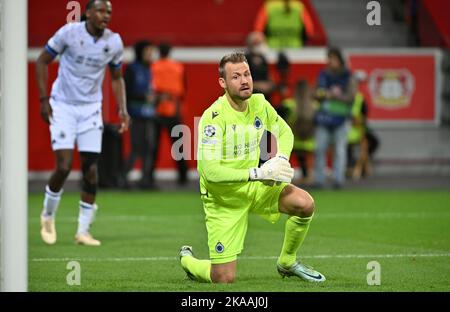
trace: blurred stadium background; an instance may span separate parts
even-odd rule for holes
[[[423,178],[428,176],[450,183],[443,175],[450,175],[450,133],[447,127],[450,121],[449,76],[448,35],[447,1],[381,1],[382,26],[369,26],[366,22],[366,1],[344,1],[308,0],[303,2],[310,12],[315,26],[315,32],[304,49],[288,49],[287,54],[291,63],[289,82],[291,89],[298,79],[306,79],[312,87],[326,60],[326,45],[335,45],[342,48],[347,54],[351,70],[363,70],[370,79],[376,80],[377,70],[406,70],[409,79],[414,80],[414,90],[396,95],[405,98],[407,102],[396,108],[387,108],[375,102],[375,94],[371,93],[367,82],[360,86],[369,104],[369,122],[375,129],[381,143],[375,159],[375,176],[386,174],[401,177],[412,175]],[[217,74],[217,62],[223,54],[238,48],[244,49],[246,36],[252,31],[256,13],[264,1],[223,1],[207,0],[190,3],[179,1],[136,1],[114,2],[114,12],[110,27],[121,34],[127,48],[126,61],[133,59],[132,45],[143,37],[156,43],[167,41],[174,45],[173,57],[185,63],[188,84],[186,97],[182,109],[183,122],[193,130],[194,116],[201,116],[202,111],[214,101],[221,92],[216,80]],[[53,157],[50,147],[48,130],[38,117],[38,97],[34,74],[34,62],[41,48],[52,34],[65,22],[67,13],[66,2],[29,1],[29,91],[29,168],[31,181],[40,180],[53,168]],[[167,135],[163,135],[162,143],[159,147],[158,176],[169,179],[174,177],[174,164],[170,157],[170,143]],[[105,83],[104,118],[106,123],[117,123],[116,106],[107,76]],[[412,2],[417,2],[419,15],[417,28],[421,46],[414,46],[409,23],[412,18],[408,10]],[[278,73],[275,67],[276,54],[273,50],[268,57],[272,64],[272,73],[276,80]],[[123,135],[123,155],[124,159],[129,151],[129,135]],[[58,63],[53,63],[50,69],[50,79],[55,79]],[[195,161],[189,161],[191,177],[195,179]],[[192,143],[192,159],[195,147]],[[75,170],[80,165],[76,161]]]
[[[48,128],[39,117],[39,100],[34,74],[37,55],[50,37],[66,21],[68,1],[28,0],[28,87],[29,291],[61,290],[68,291],[117,290],[166,291],[204,291],[213,290],[244,291],[450,291],[450,267],[450,2],[445,0],[381,0],[381,26],[369,26],[366,22],[368,0],[301,0],[312,16],[314,32],[303,49],[285,49],[291,66],[288,82],[291,88],[298,79],[305,79],[312,87],[326,61],[326,47],[332,45],[342,48],[352,70],[364,71],[368,79],[360,86],[369,107],[368,121],[381,142],[373,161],[373,174],[368,178],[347,181],[344,190],[312,190],[319,210],[303,249],[305,258],[330,276],[328,284],[317,286],[278,279],[274,265],[282,240],[282,222],[272,226],[252,217],[237,284],[230,286],[200,285],[186,281],[176,259],[179,246],[188,243],[193,244],[199,256],[207,258],[206,237],[195,160],[189,160],[189,183],[182,187],[177,186],[175,164],[170,157],[170,141],[166,133],[158,147],[159,154],[156,174],[158,190],[147,191],[125,190],[105,184],[99,193],[99,215],[93,231],[105,244],[96,250],[74,246],[72,240],[76,225],[78,193],[79,163],[77,157],[57,216],[58,244],[50,247],[43,244],[39,237],[39,220],[45,183],[54,165]],[[182,109],[183,122],[193,130],[194,119],[222,93],[217,81],[217,64],[222,55],[233,50],[245,48],[245,39],[252,30],[258,9],[263,5],[263,0],[223,0],[173,1],[141,0],[113,1],[113,17],[109,28],[120,33],[126,46],[125,63],[133,59],[132,44],[145,38],[156,43],[167,41],[174,46],[173,57],[185,64],[188,84],[186,97]],[[107,76],[104,85],[104,121],[110,124],[116,124],[116,106]],[[366,264],[373,259],[381,263],[383,284],[375,289],[366,284]],[[83,268],[81,287],[66,285],[67,263],[71,259],[79,261]],[[373,90],[384,79],[393,79],[405,87],[393,97]],[[125,159],[130,149],[129,137],[126,133],[119,140],[119,161]],[[270,50],[268,56],[273,77],[280,79],[276,67],[276,51]],[[50,80],[55,79],[58,66],[56,62],[50,65]],[[194,140],[190,140],[192,155],[194,159]],[[389,99],[398,105],[385,106]],[[83,8],[87,1],[79,1]],[[136,180],[137,171],[131,174]]]

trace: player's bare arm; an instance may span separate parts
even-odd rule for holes
[[[48,70],[48,65],[53,61],[54,57],[50,53],[45,50],[43,50],[39,56],[36,63],[36,76],[38,84],[40,104],[40,113],[43,120],[48,124],[50,124],[50,119],[52,116],[52,110],[49,101],[50,97],[47,94]]]
[[[122,76],[121,67],[117,68],[111,68],[112,87],[119,109],[119,116],[121,120],[121,126],[118,133],[122,133],[128,130],[130,119],[127,111],[126,104],[126,96],[125,85],[124,80]]]

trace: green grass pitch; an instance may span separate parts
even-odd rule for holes
[[[48,246],[41,242],[39,232],[39,216],[42,205],[43,194],[29,194],[29,291],[262,291],[288,291],[292,292],[321,291],[450,291],[450,191],[357,191],[345,190],[338,192],[317,191],[312,193],[316,201],[317,210],[308,235],[299,253],[305,262],[321,272],[327,277],[327,281],[320,285],[304,282],[296,278],[282,279],[276,271],[276,259],[282,244],[285,217],[275,224],[271,224],[256,216],[251,216],[244,250],[239,259],[237,281],[231,285],[219,285],[201,284],[188,280],[179,264],[178,251],[182,244],[192,244],[197,257],[207,258],[206,233],[202,205],[198,194],[186,192],[170,193],[114,192],[101,191],[98,197],[99,211],[92,232],[103,243],[101,247],[75,246],[73,240],[77,225],[78,207],[78,194],[65,192],[57,216],[56,223],[58,238],[56,245]],[[70,272],[66,267],[70,260],[78,260],[81,268],[81,285],[67,286],[66,277]],[[381,268],[381,286],[367,286],[368,262],[373,260],[378,261]]]

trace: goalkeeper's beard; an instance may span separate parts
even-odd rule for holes
[[[251,97],[252,93],[252,91],[251,89],[248,95],[242,95],[239,93],[245,93],[241,91],[240,90],[238,94],[234,94],[229,92],[229,89],[226,89],[227,92],[232,100],[236,103],[242,102],[247,100]]]

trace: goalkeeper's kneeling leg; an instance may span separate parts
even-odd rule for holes
[[[280,203],[279,208],[280,212],[285,213],[289,215],[296,216],[303,218],[312,216],[314,213],[315,205],[314,200],[311,195],[307,192],[293,185],[287,185],[280,195]]]

